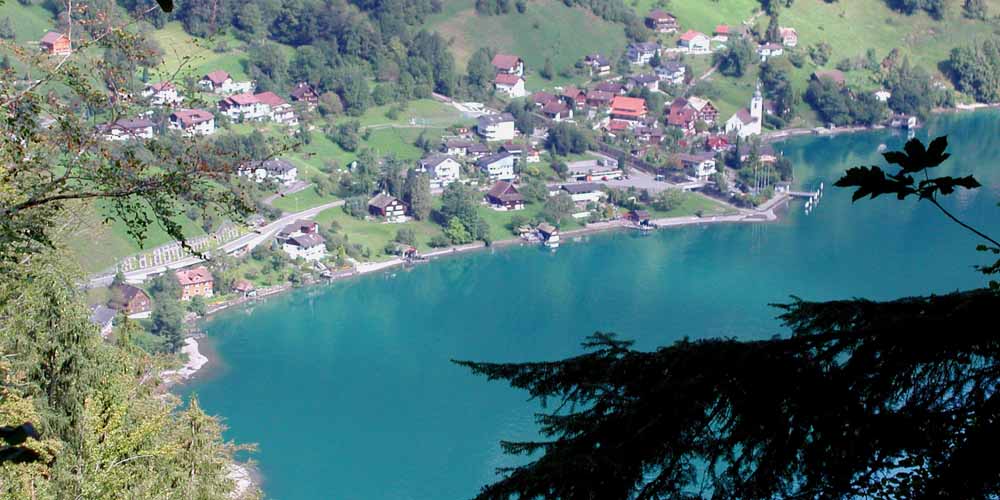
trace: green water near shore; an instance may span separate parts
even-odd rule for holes
[[[568,241],[554,254],[532,246],[488,251],[290,293],[247,309],[224,312],[204,325],[216,356],[208,370],[182,391],[197,393],[207,411],[224,416],[229,440],[259,443],[258,461],[268,497],[280,499],[467,499],[494,477],[494,468],[515,463],[500,452],[498,440],[535,437],[532,413],[538,408],[523,393],[472,375],[448,362],[453,358],[514,361],[552,359],[578,353],[581,339],[597,329],[636,339],[639,349],[651,349],[682,337],[729,336],[756,338],[783,333],[768,303],[787,301],[791,293],[812,301],[859,296],[881,299],[978,287],[986,281],[970,267],[986,258],[974,250],[977,240],[948,221],[932,207],[883,199],[851,205],[849,193],[831,186],[846,166],[878,163],[877,146],[900,147],[906,138],[886,131],[830,137],[800,138],[778,146],[795,162],[798,187],[811,188],[824,180],[827,190],[818,209],[807,217],[796,202],[781,221],[772,224],[694,226],[664,230],[648,236],[625,233],[591,235],[583,245]],[[951,135],[953,157],[941,173],[974,173],[986,187],[952,197],[947,204],[969,222],[1000,234],[1000,114],[993,112],[937,117],[918,136]]]

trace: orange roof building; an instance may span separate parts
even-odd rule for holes
[[[213,290],[214,280],[210,271],[204,266],[197,266],[197,267],[186,269],[176,271],[176,277],[182,289],[182,300],[191,300],[194,296],[209,297],[213,297]]]
[[[611,103],[611,115],[612,119],[632,121],[638,121],[645,117],[647,113],[647,109],[645,100],[641,98],[637,98],[622,96],[615,96]]]

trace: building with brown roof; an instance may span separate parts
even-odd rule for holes
[[[72,47],[70,38],[62,33],[50,31],[43,36],[39,43],[40,49],[50,55],[67,55],[72,53]]]
[[[151,304],[150,297],[140,288],[124,283],[111,288],[111,297],[107,306],[117,311],[123,311],[127,315],[141,314],[151,310]]]
[[[640,120],[646,116],[647,110],[645,100],[641,98],[637,98],[621,96],[615,96],[611,104],[611,115],[612,119],[634,122]]]
[[[214,280],[210,271],[204,266],[197,266],[192,268],[177,270],[176,275],[177,279],[182,289],[182,293],[181,300],[187,301],[197,296],[208,298],[213,296],[214,290]]]
[[[179,109],[170,114],[168,128],[181,131],[186,135],[190,136],[197,135],[212,135],[215,131],[215,123],[214,116],[210,111],[199,109]]]
[[[522,196],[511,181],[501,180],[496,182],[486,194],[486,200],[494,209],[501,210],[521,210],[524,206],[524,200]]]
[[[679,26],[675,17],[671,14],[666,12],[661,9],[653,9],[645,18],[645,25],[650,29],[662,33],[671,33],[676,32]]]
[[[405,221],[405,215],[407,211],[407,207],[405,203],[397,198],[386,193],[379,193],[368,201],[368,209],[370,214],[374,216],[383,218],[388,222],[400,222]]]
[[[492,65],[497,73],[503,73],[512,74],[524,77],[524,64],[521,58],[515,55],[501,54],[496,54],[492,60]]]

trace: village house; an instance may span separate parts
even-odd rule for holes
[[[141,289],[132,285],[123,283],[111,288],[111,298],[108,303],[107,306],[116,311],[120,311],[129,316],[141,314],[151,311],[151,300],[147,293]]]
[[[486,194],[486,201],[496,210],[520,210],[524,208],[524,200],[522,196],[511,181],[505,180],[498,180]]]
[[[226,97],[218,102],[218,106],[221,113],[225,115],[234,122],[260,121],[269,119],[271,115],[271,110],[269,105],[263,102],[255,95],[251,93],[243,93]]]
[[[713,34],[713,39],[720,42],[724,42],[728,41],[730,34],[730,27],[724,24],[720,24],[715,27]]]
[[[637,140],[644,143],[657,144],[661,143],[664,135],[664,130],[658,127],[646,126],[641,126],[634,129],[634,133]]]
[[[584,183],[567,184],[560,186],[560,189],[568,194],[574,202],[583,203],[598,202],[606,196],[601,184],[589,182],[582,182]]]
[[[97,304],[90,307],[91,313],[88,319],[93,324],[98,327],[100,335],[104,338],[106,338],[113,332],[114,320],[117,314],[115,310],[109,308],[102,304]]]
[[[568,165],[570,176],[573,180],[590,182],[597,180],[607,181],[621,178],[623,174],[622,170],[618,167],[617,161],[612,159],[600,159],[598,160],[593,160],[572,162]]]
[[[778,154],[771,144],[764,143],[757,145],[753,145],[745,142],[741,144],[737,152],[740,162],[746,162],[750,160],[752,155],[756,154],[758,162],[762,164],[772,164],[776,162],[778,158]]]
[[[586,105],[595,108],[604,108],[609,106],[614,98],[614,94],[605,91],[597,90],[590,90],[586,96]]]
[[[667,111],[667,125],[673,127],[679,128],[685,136],[695,135],[696,131],[697,113],[693,108],[689,106],[687,100],[679,97],[673,101]]]
[[[432,188],[442,188],[460,179],[461,165],[455,158],[447,155],[435,154],[419,160],[417,170],[418,172],[427,173],[430,177],[430,184]]]
[[[150,120],[143,118],[135,119],[120,119],[111,123],[100,125],[98,128],[104,139],[114,141],[132,139],[150,139],[154,137],[154,125]]]
[[[593,86],[593,90],[607,92],[613,95],[624,95],[626,92],[624,85],[614,82],[602,81]]]
[[[710,40],[708,36],[700,32],[692,30],[688,30],[678,39],[678,45],[687,49],[689,53],[698,54],[710,53]]]
[[[318,232],[319,227],[317,222],[306,219],[297,219],[297,220],[285,226],[277,233],[276,238],[279,243],[283,244],[287,239],[304,234],[313,234]]]
[[[407,206],[404,202],[395,197],[383,192],[371,198],[368,202],[368,210],[371,215],[382,218],[387,222],[393,223],[400,222],[405,222],[406,218]]]
[[[235,283],[233,287],[233,291],[241,295],[245,298],[257,297],[257,291],[254,285],[248,280],[244,279],[240,279]]]
[[[875,92],[874,91],[874,96],[877,101],[882,102],[888,102],[891,96],[891,92],[883,89],[881,89]]]
[[[200,109],[179,109],[170,114],[169,121],[169,129],[180,130],[187,136],[204,135],[212,135],[215,131],[215,120],[213,114],[208,111]]]
[[[759,45],[756,52],[760,56],[762,63],[769,57],[774,57],[783,55],[783,45],[771,42]]]
[[[470,144],[467,148],[467,156],[472,159],[477,160],[491,153],[490,148],[485,144],[479,142],[475,142]]]
[[[789,47],[796,47],[798,42],[797,32],[795,28],[789,27],[779,27],[779,32],[782,39],[782,45]]]
[[[267,106],[270,110],[269,118],[274,122],[291,127],[297,126],[299,123],[297,118],[291,105],[281,97],[273,92],[268,91],[262,93],[256,94],[255,97],[259,102]]]
[[[482,158],[477,161],[477,167],[487,174],[490,180],[511,180],[515,178],[514,166],[516,158],[514,155],[508,152],[500,152]]]
[[[706,140],[705,147],[709,150],[715,152],[721,152],[730,149],[730,144],[728,140],[725,136],[719,135],[711,135]]]
[[[539,91],[532,94],[531,100],[535,105],[536,107],[540,108],[544,107],[547,103],[560,99],[553,94],[543,91]]]
[[[292,260],[300,258],[307,261],[318,261],[325,257],[326,253],[326,245],[325,240],[319,233],[313,233],[301,234],[289,237],[282,244],[282,249]]]
[[[177,270],[176,276],[182,290],[181,300],[188,301],[197,296],[208,298],[213,297],[213,292],[214,280],[209,270],[204,266],[197,266],[192,268]]]
[[[674,16],[660,9],[653,9],[645,18],[645,24],[647,28],[660,33],[673,33],[677,31],[679,27],[677,20]]]
[[[297,167],[288,161],[281,159],[270,159],[260,162],[252,162],[240,169],[240,175],[252,177],[258,182],[262,182],[269,180],[282,184],[287,185],[294,183],[297,179]]]
[[[179,95],[176,86],[168,81],[153,83],[147,83],[142,93],[142,96],[149,99],[150,104],[156,106],[167,106],[179,104],[183,101],[183,97]]]
[[[726,122],[725,129],[726,133],[733,133],[742,139],[755,135],[760,135],[762,131],[763,111],[762,112],[763,100],[758,84],[758,88],[751,100],[749,109],[743,108],[738,111]]]
[[[566,103],[559,101],[552,101],[544,106],[541,113],[555,122],[559,122],[573,118],[573,109],[569,107]]]
[[[638,42],[629,44],[626,51],[626,57],[632,65],[638,65],[649,64],[652,59],[660,52],[660,47],[658,43],[654,42]]]
[[[512,98],[517,98],[526,96],[525,83],[523,78],[515,74],[499,73],[495,77],[494,85],[496,91]]]
[[[514,117],[509,113],[505,113],[480,116],[477,121],[477,132],[488,141],[502,141],[511,140],[515,136]]]
[[[514,55],[498,54],[492,58],[492,64],[497,74],[501,73],[515,75],[520,77],[524,77],[524,64],[520,57]]]
[[[680,62],[674,61],[666,61],[654,70],[657,77],[661,82],[665,82],[671,85],[680,85],[684,84],[686,76],[686,66]]]
[[[641,98],[637,98],[621,96],[617,96],[612,100],[610,113],[612,119],[633,122],[637,122],[646,117],[647,111],[645,100]]]
[[[293,102],[302,103],[309,109],[315,108],[318,104],[319,96],[310,84],[306,82],[299,82],[290,93],[290,97]]]
[[[68,55],[72,53],[72,46],[71,41],[67,35],[58,32],[48,31],[42,38],[39,43],[40,50],[50,55]]]
[[[583,106],[586,102],[586,93],[575,86],[566,86],[562,91],[559,97],[566,105],[572,108],[578,108]]]
[[[819,70],[812,73],[811,78],[813,80],[820,81],[824,79],[830,80],[841,86],[845,85],[846,79],[843,73],[839,70]]]
[[[676,156],[682,163],[683,167],[692,171],[695,178],[703,181],[716,172],[716,166],[715,153],[711,152],[701,152],[693,154],[681,153]]]
[[[198,85],[202,90],[218,94],[231,94],[252,92],[254,84],[250,81],[237,82],[232,79],[231,75],[222,70],[217,70],[206,74],[198,81]]]
[[[584,64],[589,67],[591,76],[602,76],[610,74],[612,67],[610,61],[602,55],[596,53],[585,56],[584,60]]]
[[[453,156],[464,157],[468,155],[468,149],[472,143],[471,141],[459,139],[452,139],[444,142],[442,150],[446,155]]]
[[[640,74],[638,75],[633,75],[628,77],[626,81],[626,88],[630,90],[638,88],[645,88],[652,91],[659,91],[659,78],[652,74]]]
[[[719,110],[708,100],[695,96],[687,97],[687,105],[696,111],[696,119],[703,121],[709,124],[713,124],[718,120]]]

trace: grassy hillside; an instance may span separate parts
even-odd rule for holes
[[[527,11],[523,14],[515,12],[499,16],[480,16],[475,12],[473,0],[445,1],[444,10],[428,20],[428,27],[449,40],[460,71],[464,72],[468,60],[477,49],[486,47],[521,56],[529,67],[528,87],[533,89],[565,83],[558,76],[551,82],[538,78],[537,72],[549,57],[556,71],[570,67],[588,53],[599,52],[615,60],[622,52],[626,43],[623,25],[606,22],[580,7],[572,8],[556,0],[533,0],[528,2]]]
[[[39,5],[24,6],[15,0],[11,0],[0,5],[0,19],[7,16],[11,20],[16,37],[15,41],[22,44],[39,41],[46,32],[52,29],[54,22],[50,12]]]
[[[180,22],[171,22],[161,29],[151,31],[152,37],[164,51],[164,61],[155,72],[156,78],[166,78],[180,71],[183,74],[190,74],[197,77],[214,70],[226,70],[236,81],[249,79],[244,67],[246,55],[242,49],[243,43],[230,36],[218,36],[207,39],[193,37],[185,32]],[[223,44],[228,50],[216,53],[215,48]]]

